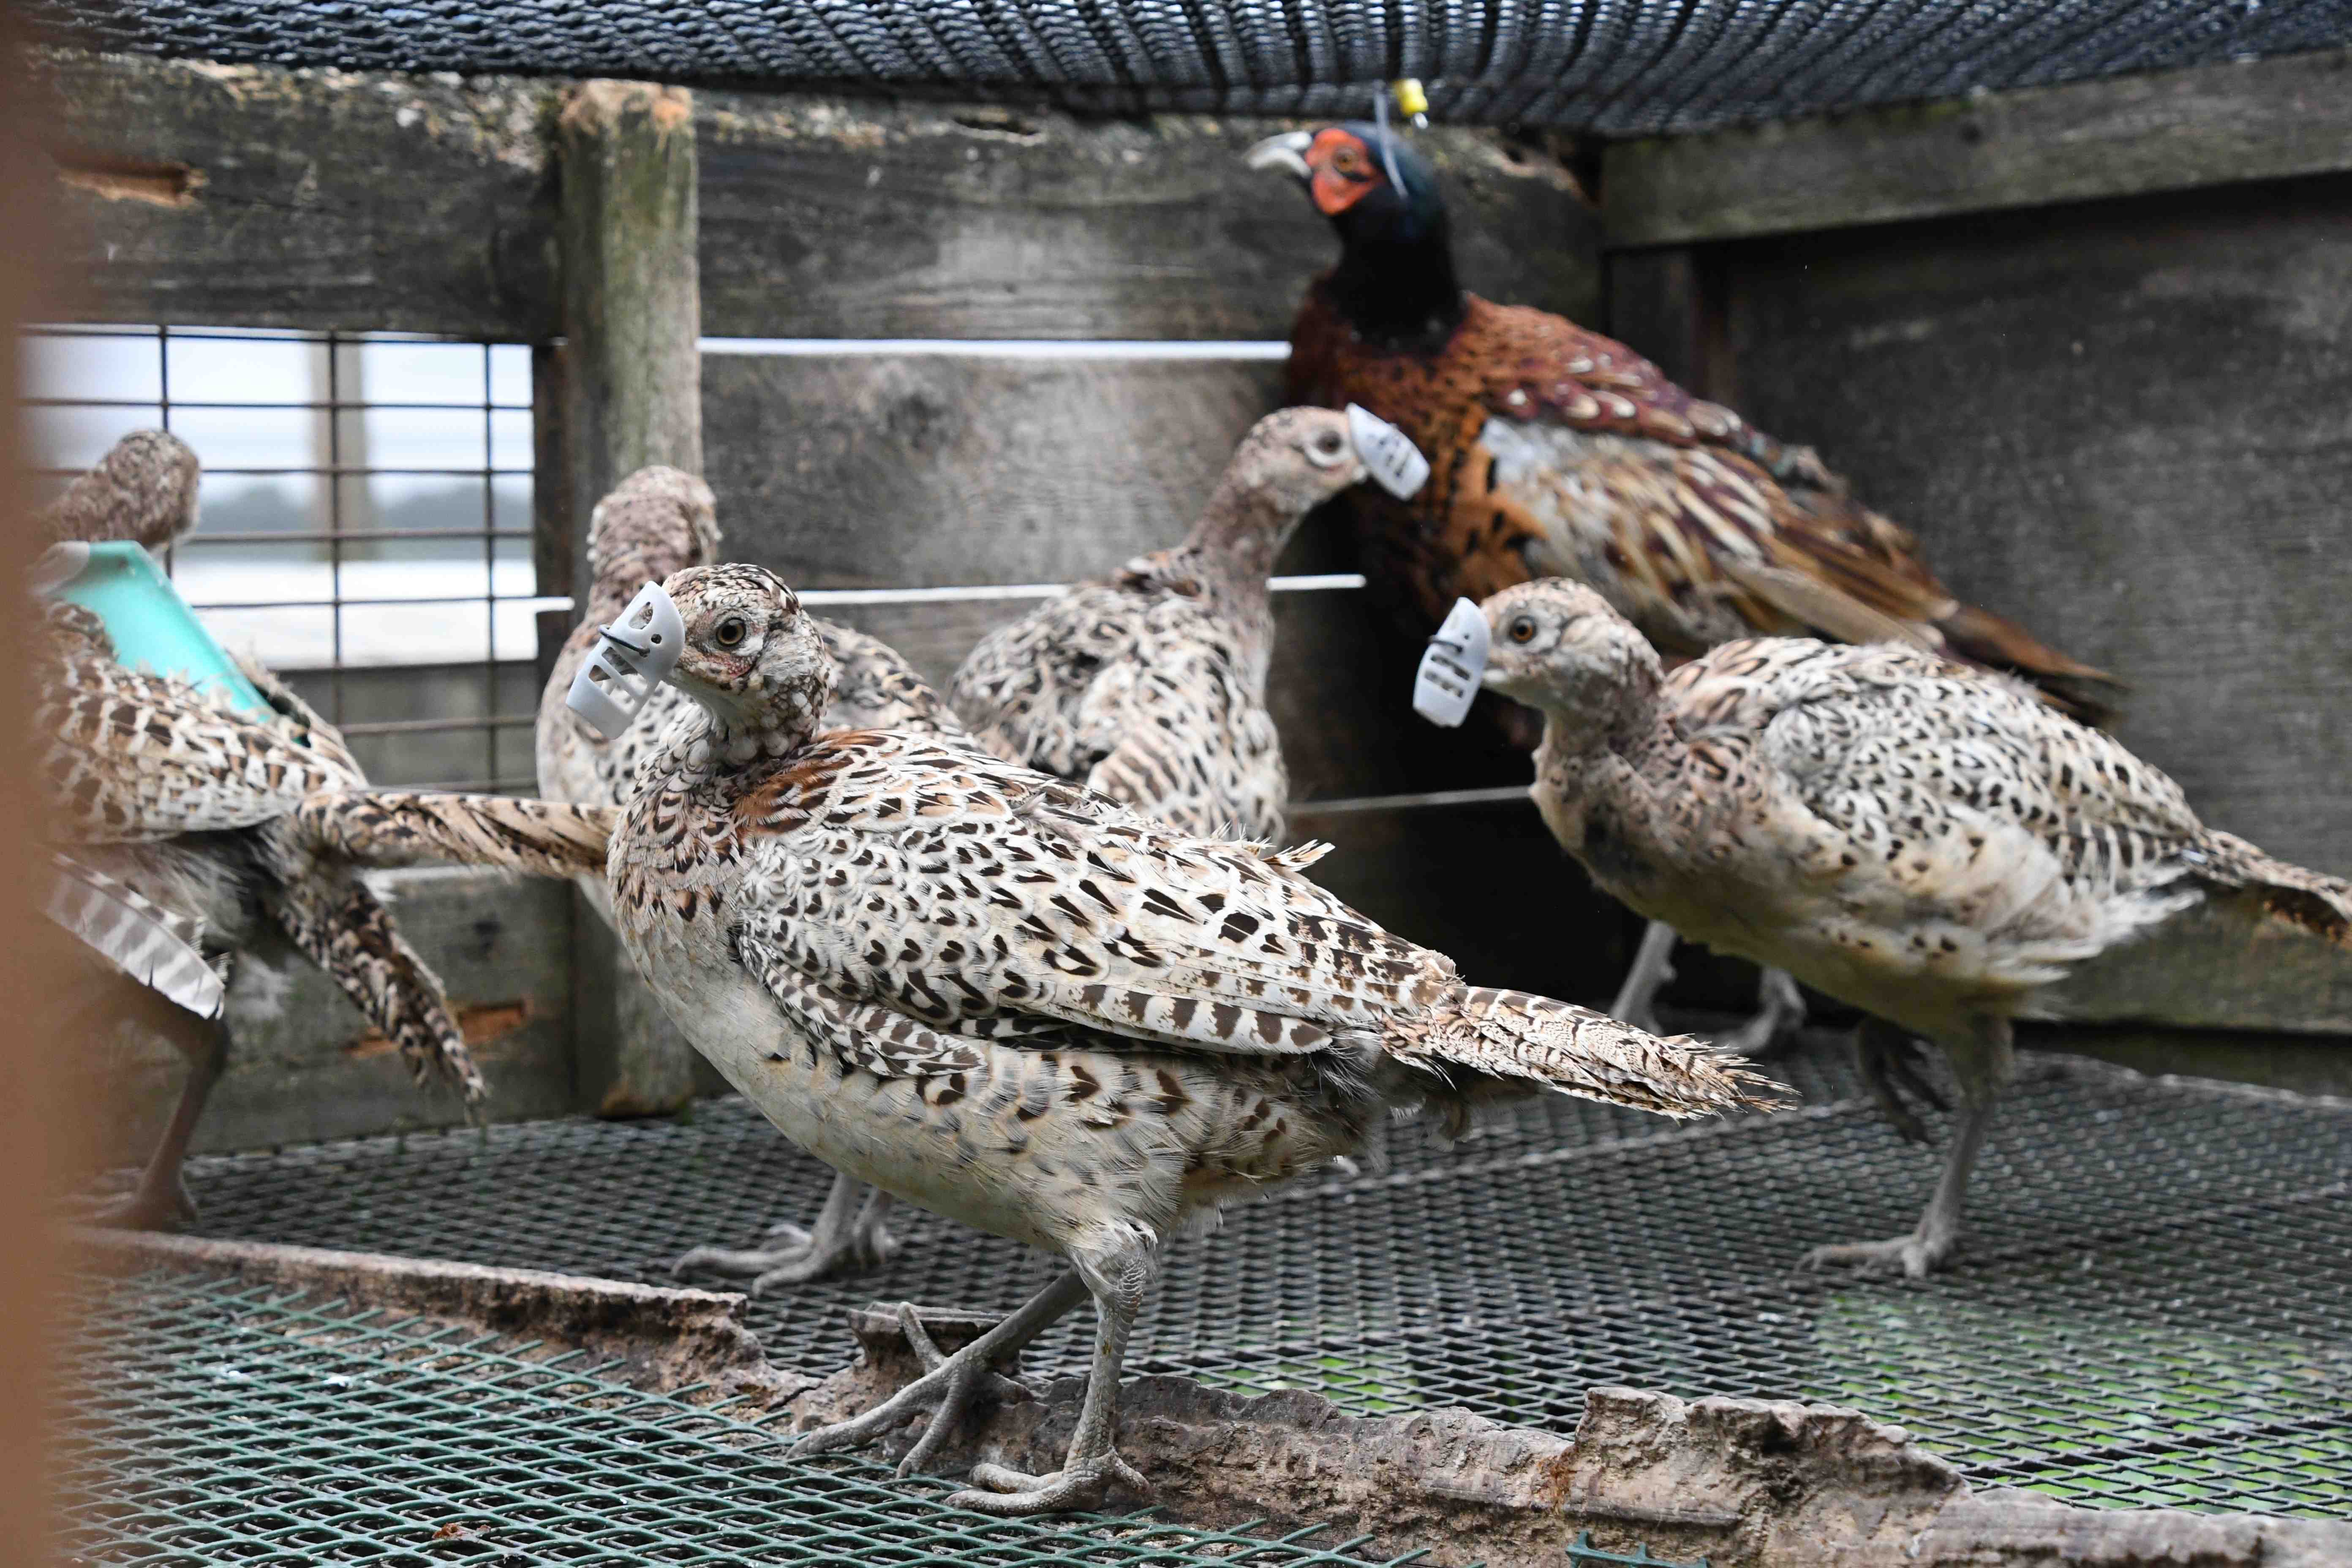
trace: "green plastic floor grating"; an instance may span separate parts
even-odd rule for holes
[[[89,1282],[70,1310],[79,1331],[68,1360],[77,1390],[61,1432],[63,1548],[72,1561],[176,1568],[184,1564],[871,1564],[883,1568],[976,1563],[990,1568],[1374,1568],[1344,1540],[1319,1543],[1313,1530],[1278,1539],[1176,1527],[1146,1515],[1008,1521],[943,1506],[951,1483],[922,1479],[898,1483],[885,1468],[852,1457],[788,1462],[778,1437],[719,1410],[623,1388],[577,1366],[578,1352],[542,1360],[526,1344],[414,1325],[278,1291],[161,1272],[124,1282]]]
[[[2352,1118],[2342,1106],[2039,1064],[2007,1099],[1973,1186],[1969,1233],[1955,1267],[1929,1281],[1864,1280],[1796,1267],[1810,1245],[1891,1235],[1909,1226],[1935,1176],[1938,1155],[1904,1143],[1856,1091],[1842,1056],[1826,1043],[1776,1068],[1807,1093],[1802,1110],[1691,1129],[1569,1100],[1533,1102],[1447,1151],[1408,1127],[1385,1174],[1332,1175],[1231,1212],[1220,1235],[1175,1244],[1129,1360],[1129,1374],[1171,1371],[1247,1392],[1310,1387],[1362,1414],[1454,1405],[1513,1422],[1570,1430],[1593,1384],[1836,1402],[1903,1424],[1979,1484],[2023,1486],[2078,1503],[2333,1516],[2352,1513]],[[191,1175],[209,1235],[665,1280],[664,1260],[697,1242],[751,1243],[772,1219],[813,1215],[830,1178],[737,1101],[716,1101],[677,1123],[549,1122],[199,1160]],[[777,1363],[825,1373],[851,1357],[843,1310],[877,1299],[1008,1310],[1048,1277],[1047,1258],[902,1208],[902,1253],[881,1273],[795,1289],[755,1303],[751,1318]],[[1086,1327],[1079,1313],[1027,1357],[1037,1372],[1082,1370]]]

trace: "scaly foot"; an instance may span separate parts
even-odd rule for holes
[[[671,1264],[673,1275],[681,1279],[698,1271],[751,1280],[747,1292],[756,1299],[771,1289],[835,1276],[860,1273],[878,1268],[898,1251],[899,1242],[878,1218],[835,1227],[829,1236],[822,1226],[815,1232],[784,1222],[772,1226],[757,1248],[736,1250],[707,1246],[695,1247]]]
[[[1808,1016],[1807,1005],[1794,979],[1782,970],[1766,968],[1761,974],[1759,1011],[1744,1025],[1729,1034],[1715,1037],[1715,1043],[1724,1050],[1749,1059],[1763,1059],[1797,1042]]]
[[[900,1463],[898,1473],[901,1478],[915,1473],[932,1457],[982,1394],[1010,1401],[1034,1398],[1031,1390],[989,1367],[977,1340],[950,1355],[940,1353],[911,1303],[902,1303],[898,1310],[901,1330],[926,1372],[882,1403],[858,1415],[804,1434],[788,1449],[789,1458],[804,1458],[870,1441],[908,1420],[924,1405],[936,1403],[936,1408],[912,1449]],[[1007,1347],[1001,1355],[1016,1354],[1016,1347]]]
[[[1805,1267],[1853,1266],[1865,1275],[1885,1275],[1899,1270],[1906,1277],[1920,1279],[1941,1265],[1951,1253],[1955,1237],[1925,1236],[1916,1231],[1906,1236],[1878,1242],[1825,1245],[1811,1249],[1802,1259]]]
[[[946,1500],[950,1506],[998,1516],[1013,1516],[1100,1508],[1115,1485],[1148,1501],[1155,1495],[1147,1479],[1114,1451],[1107,1451],[1084,1464],[1040,1477],[988,1463],[974,1465],[969,1476],[974,1487],[953,1494]]]

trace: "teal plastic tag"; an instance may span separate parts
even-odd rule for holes
[[[83,606],[100,616],[114,644],[119,659],[128,667],[181,678],[257,719],[269,719],[275,710],[208,632],[146,549],[133,542],[89,544],[69,543],[54,547],[40,566],[46,594]]]

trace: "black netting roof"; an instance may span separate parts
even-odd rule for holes
[[[689,82],[900,85],[1040,96],[1082,108],[1317,113],[1363,110],[1370,84],[1404,74],[1423,78],[1440,120],[1560,126],[1619,135],[1695,130],[1857,107],[2292,53],[2352,44],[2352,0],[1451,0],[1416,5],[1383,0],[31,0],[24,10],[50,41],[224,61],[394,69],[614,76]]]

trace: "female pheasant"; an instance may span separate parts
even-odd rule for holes
[[[1538,309],[1493,304],[1457,284],[1446,212],[1432,167],[1404,139],[1370,124],[1350,123],[1270,137],[1247,154],[1250,164],[1295,175],[1341,238],[1339,263],[1311,284],[1293,330],[1288,374],[1292,400],[1336,406],[1356,402],[1401,427],[1431,459],[1431,482],[1411,501],[1363,493],[1352,500],[1370,571],[1407,591],[1427,630],[1463,595],[1475,601],[1529,578],[1558,574],[1588,584],[1669,657],[1693,657],[1724,641],[1760,635],[1804,635],[1842,642],[1900,641],[2024,677],[2073,713],[2095,722],[2115,696],[2111,679],[2052,649],[2005,619],[1956,601],[1925,565],[1912,535],[1858,501],[1810,448],[1784,446],[1722,406],[1693,396],[1626,346]],[[1654,927],[1612,1011],[1645,1021],[1673,945],[1671,933]],[[1795,988],[1768,976],[1765,1009],[1736,1047],[1753,1050],[1803,1020]]]
[[[1308,510],[1368,477],[1346,416],[1324,409],[1291,408],[1262,418],[1242,441],[1190,534],[1181,546],[1138,558],[1107,581],[1080,584],[981,640],[956,673],[950,698],[983,745],[999,756],[1079,784],[1189,834],[1279,840],[1289,787],[1265,691],[1274,635],[1268,579],[1275,560]]]
[[[218,992],[170,946],[193,947],[223,968],[265,921],[277,926],[341,986],[422,1080],[437,1075],[478,1100],[485,1088],[436,979],[358,874],[360,869],[429,863],[481,866],[535,875],[571,876],[603,862],[611,816],[497,797],[372,792],[339,734],[263,668],[242,667],[272,711],[258,719],[185,679],[124,668],[98,616],[71,603],[46,605],[37,660],[36,731],[61,863],[50,906],[107,963],[79,991],[94,1020],[131,1016],[162,1032],[192,1064],[178,1110],[133,1194],[107,1217],[138,1226],[163,1226],[194,1213],[179,1175],[187,1143],[226,1055]],[[82,542],[129,539],[168,544],[194,523],[196,471],[193,453],[159,432],[130,437],[41,520],[50,534]],[[143,946],[121,939],[131,915],[147,924]]]
[[[1483,606],[1489,641],[1482,682],[1545,715],[1533,795],[1552,831],[1612,897],[1713,947],[1768,963],[1943,1047],[1964,1099],[1943,1176],[1915,1230],[1890,1241],[1818,1247],[1810,1260],[1927,1271],[1946,1259],[1957,1237],[1966,1184],[2012,1067],[2011,1024],[2071,968],[2210,898],[2249,921],[2284,920],[2352,948],[2352,883],[2283,863],[2198,821],[2175,783],[2101,732],[2063,716],[2023,685],[1910,646],[1842,646],[1799,638],[1741,640],[1715,648],[1669,675],[1638,630],[1591,588],[1554,579],[1504,590]]]
[[[684,571],[652,589],[607,633],[617,648],[676,658],[667,677],[699,710],[667,728],[617,826],[608,866],[620,938],[682,1029],[787,1136],[841,1170],[949,1217],[1063,1255],[1072,1272],[872,1413],[803,1436],[797,1453],[835,1448],[888,1429],[927,1402],[940,1406],[905,1468],[931,1455],[993,1362],[1091,1295],[1098,1323],[1087,1396],[1062,1471],[1044,1478],[979,1466],[957,1505],[1005,1514],[1088,1505],[1116,1482],[1144,1487],[1112,1447],[1117,1373],[1161,1243],[1192,1214],[1251,1194],[1354,1149],[1391,1108],[1430,1106],[1456,1121],[1480,1096],[1550,1089],[1688,1117],[1759,1102],[1767,1086],[1686,1042],[1661,1040],[1590,1012],[1536,996],[1465,986],[1448,959],[1391,936],[1298,875],[1292,857],[1184,835],[1051,776],[914,731],[818,731],[836,678],[820,635],[790,588],[765,569],[737,565]],[[928,1355],[929,1340],[909,1307],[908,1337]]]
[[[536,730],[539,784],[548,799],[615,808],[630,798],[640,765],[673,719],[691,704],[672,688],[657,689],[625,732],[609,741],[568,708],[565,695],[598,645],[599,628],[616,617],[641,586],[687,567],[716,563],[721,542],[713,494],[705,481],[674,468],[654,465],[632,474],[592,511],[586,543],[593,582],[586,616],[559,653],[539,708]],[[883,1222],[892,1199],[845,1175],[835,1183],[812,1229],[784,1222],[772,1228],[760,1246],[743,1250],[699,1245],[678,1258],[672,1268],[682,1275],[702,1270],[749,1280],[753,1296],[781,1285],[879,1267],[898,1247]],[[862,632],[820,621],[815,624],[842,677],[824,721],[830,727],[915,731],[961,738],[963,728],[948,704],[892,648]],[[609,924],[610,906],[601,864],[579,886]]]

